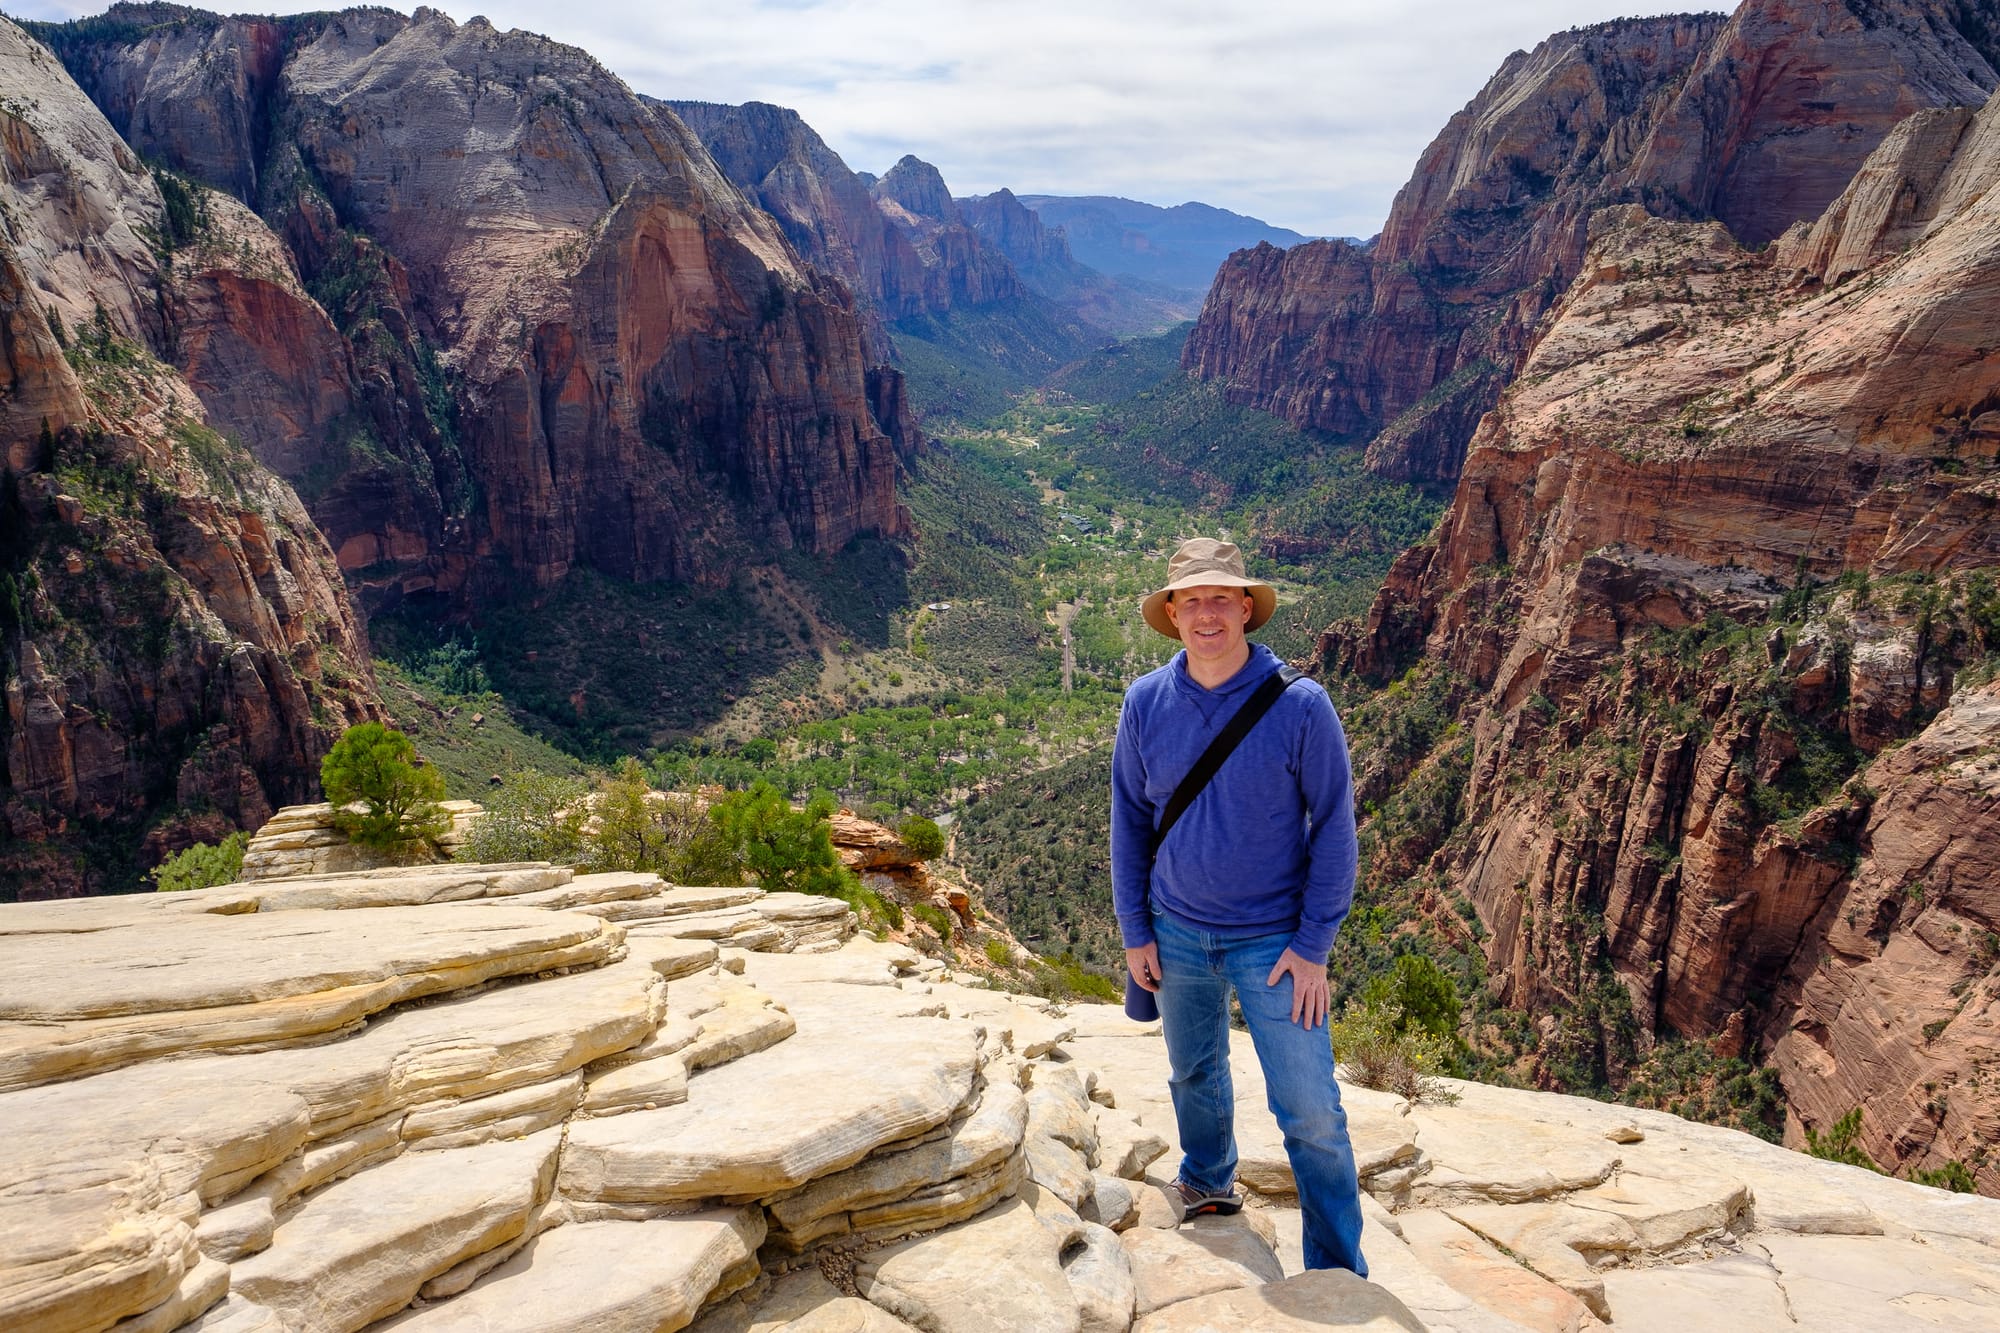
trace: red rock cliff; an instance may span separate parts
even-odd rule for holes
[[[173,369],[153,356],[170,341],[180,295],[160,189],[52,57],[14,26],[0,20],[0,80],[14,95],[0,115],[0,202],[10,223],[0,245],[0,435],[6,447],[0,483],[0,898],[44,897],[130,886],[130,854],[149,820],[148,856],[265,819],[275,806],[315,795],[317,762],[345,723],[377,714],[364,639],[329,550],[291,490],[210,426],[201,402]],[[229,268],[218,253],[188,291],[251,290],[256,267]],[[252,217],[238,240],[276,246]]]
[[[1668,217],[1721,219],[1753,246],[1823,209],[1893,126],[1919,108],[1980,103],[1996,83],[1984,33],[2000,23],[2000,6],[1822,0],[1747,0],[1735,15],[1626,20],[1556,35],[1529,53],[1516,53],[1426,150],[1370,252],[1358,255],[1339,242],[1314,241],[1280,258],[1251,251],[1224,263],[1187,347],[1184,365],[1204,378],[1224,381],[1230,397],[1308,427],[1371,440],[1369,466],[1398,479],[1451,480],[1474,426],[1518,368],[1543,314],[1580,270],[1592,210],[1630,200]]]
[[[189,372],[219,418],[302,484],[353,578],[380,594],[548,583],[579,564],[633,579],[722,577],[735,557],[773,543],[829,552],[860,533],[900,534],[909,520],[894,498],[895,446],[869,410],[865,337],[848,293],[808,271],[770,218],[747,202],[673,114],[646,105],[587,55],[534,36],[420,10],[412,19],[378,10],[264,23],[177,11],[118,8],[125,25],[57,31],[65,55],[143,149],[253,202],[287,240],[304,287],[326,307],[346,346],[274,293],[209,292],[188,314],[212,332],[191,344]],[[326,374],[302,373],[312,403],[255,423],[227,398],[220,369],[297,332]],[[199,83],[204,98],[183,106],[178,93]]]
[[[1999,1097],[1979,1076],[2000,1053],[2000,921],[1986,831],[2000,809],[1988,758],[2000,731],[1992,668],[2000,653],[2000,372],[1988,343],[2000,287],[2000,227],[1982,201],[2000,177],[2000,100],[1978,114],[1928,113],[1897,129],[1822,216],[1761,253],[1743,250],[1720,223],[1666,223],[1631,205],[1594,218],[1590,253],[1501,404],[1480,426],[1438,539],[1403,556],[1363,626],[1326,637],[1325,659],[1381,682],[1413,665],[1462,724],[1422,756],[1364,758],[1360,785],[1388,810],[1384,848],[1371,874],[1421,894],[1443,930],[1464,932],[1452,904],[1468,902],[1495,986],[1508,1002],[1549,1013],[1540,1052],[1605,1042],[1584,1013],[1604,1011],[1595,978],[1617,977],[1642,1028],[1758,1051],[1782,1073],[1796,1137],[1864,1107],[1864,1147],[1878,1162],[1910,1170],[1966,1162],[1986,1192],[2000,1192]],[[1412,801],[1461,790],[1444,818]]]

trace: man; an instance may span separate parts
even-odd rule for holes
[[[1233,1094],[1228,1062],[1229,992],[1234,990],[1267,1082],[1270,1108],[1284,1134],[1304,1217],[1304,1258],[1308,1268],[1341,1267],[1366,1277],[1356,1173],[1325,1023],[1330,1000],[1325,961],[1351,901],[1357,855],[1349,763],[1343,729],[1325,691],[1310,679],[1293,682],[1244,738],[1158,846],[1154,834],[1174,791],[1216,734],[1281,663],[1269,649],[1246,640],[1276,609],[1275,590],[1246,576],[1242,555],[1233,544],[1198,537],[1182,544],[1170,560],[1168,583],[1142,604],[1148,625],[1185,645],[1170,663],[1136,680],[1126,694],[1114,751],[1111,850],[1115,902],[1130,972],[1138,985],[1156,993],[1172,1070],[1170,1088],[1184,1153],[1176,1186],[1190,1214],[1236,1211]]]

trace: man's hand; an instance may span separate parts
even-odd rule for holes
[[[1126,959],[1129,972],[1139,986],[1150,992],[1158,992],[1160,973],[1157,943],[1149,943],[1139,948],[1126,950]],[[1322,978],[1322,989],[1324,989],[1324,978]]]
[[[1310,1030],[1319,1027],[1326,1019],[1330,1003],[1329,984],[1325,964],[1314,965],[1287,947],[1267,980],[1267,986],[1276,986],[1282,976],[1289,972],[1293,979],[1292,1021]]]

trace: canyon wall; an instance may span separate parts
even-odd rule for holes
[[[259,292],[222,291],[186,315],[209,332],[180,341],[178,357],[218,421],[301,488],[348,574],[374,604],[431,592],[466,601],[589,567],[623,579],[718,580],[749,550],[837,551],[858,534],[901,535],[909,521],[895,497],[896,438],[911,435],[907,420],[879,422],[870,410],[871,348],[849,291],[802,262],[775,222],[741,195],[672,112],[644,102],[588,55],[537,36],[419,10],[412,18],[375,10],[281,20],[227,19],[167,6],[116,6],[104,19],[42,30],[135,148],[254,207],[277,230],[336,333]],[[282,411],[241,364],[297,345],[303,364],[272,367]]]
[[[2000,686],[1990,679],[2000,640],[2000,381],[1988,337],[2000,286],[2000,221],[1987,197],[2000,175],[2000,101],[1980,111],[1925,111],[1897,128],[1818,218],[1751,252],[1719,222],[1667,222],[1631,204],[1594,215],[1589,254],[1498,407],[1481,421],[1439,536],[1402,556],[1364,624],[1331,632],[1321,643],[1327,664],[1447,702],[1461,726],[1392,761],[1380,753],[1359,781],[1381,801],[1460,786],[1451,818],[1404,818],[1374,872],[1415,885],[1441,929],[1481,949],[1504,1001],[1546,1015],[1540,1051],[1593,1043],[1600,1066],[1619,1059],[1603,1029],[1562,1031],[1584,1011],[1614,1012],[1598,982],[1614,978],[1643,1034],[1709,1038],[1717,1054],[1754,1053],[1782,1074],[1794,1142],[1863,1107],[1862,1146],[1877,1162],[1906,1171],[1964,1163],[1986,1193],[2000,1192],[2000,1103],[1989,1078],[2000,1057],[2000,905],[1987,852],[2000,800],[1991,754],[2000,741]]]
[[[1981,104],[1997,82],[1988,32],[2000,23],[2000,7],[1987,2],[1940,6],[1895,0],[1748,0],[1733,14],[1623,20],[1555,35],[1530,52],[1516,52],[1427,148],[1371,247],[1334,240],[1238,252],[1220,270],[1183,357],[1190,372],[1222,383],[1232,401],[1269,411],[1297,425],[1369,442],[1369,467],[1397,479],[1450,483],[1474,429],[1533,347],[1539,322],[1582,269],[1591,213],[1627,201],[1679,220],[1719,219],[1751,247],[1820,212],[1896,124],[1920,109]]]
[[[0,27],[0,327],[0,679],[0,897],[68,896],[126,882],[135,853],[149,859],[269,816],[275,806],[314,794],[318,761],[345,724],[379,715],[363,632],[329,549],[292,490],[221,432],[191,383],[164,359],[176,347],[213,347],[213,312],[236,301],[263,305],[300,343],[291,353],[309,361],[327,320],[301,294],[278,241],[249,210],[217,199],[197,244],[186,234],[188,197],[166,193],[49,54],[14,25]],[[269,403],[272,415],[320,410],[312,382]]]

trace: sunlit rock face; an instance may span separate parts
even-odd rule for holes
[[[1291,249],[1241,251],[1221,268],[1183,362],[1202,378],[1223,381],[1232,400],[1268,410],[1298,425],[1370,441],[1369,466],[1389,477],[1447,482],[1455,478],[1475,426],[1520,368],[1541,319],[1583,267],[1590,213],[1607,204],[1637,202],[1661,217],[1720,220],[1746,247],[1762,246],[1799,220],[1816,218],[1899,121],[1920,109],[1980,105],[1996,84],[1991,37],[1996,7],[1749,0],[1731,17],[1707,15],[1620,21],[1555,35],[1531,52],[1516,53],[1428,147],[1371,248],[1321,240]]]
[[[739,888],[671,887],[648,874],[464,864],[277,878],[175,894],[0,907],[1,1166],[35,1207],[0,1210],[0,1318],[10,1328],[153,1328],[477,1330],[578,1325],[609,1329],[1095,1330],[1578,1329],[1684,1310],[1702,1327],[1788,1327],[1788,1310],[1893,1328],[1915,1298],[1976,1328],[2000,1276],[1995,1200],[1969,1199],[1802,1156],[1747,1135],[1609,1103],[1450,1081],[1451,1105],[1413,1104],[1343,1080],[1372,1279],[1303,1267],[1295,1182],[1255,1056],[1242,1042],[1230,1055],[1245,1211],[1186,1220],[1166,1176],[1177,1158],[1162,1036],[1112,1007],[988,991],[945,960],[866,937],[841,900]]]
[[[188,305],[187,370],[214,414],[302,488],[348,572],[372,597],[431,591],[475,598],[483,587],[552,581],[578,565],[633,579],[718,579],[746,549],[837,550],[859,533],[902,534],[909,520],[894,498],[895,444],[908,421],[878,422],[870,410],[868,340],[847,289],[803,264],[772,218],[743,197],[671,111],[644,102],[588,55],[529,33],[377,11],[262,21],[121,6],[122,24],[53,32],[62,54],[134,147],[251,204],[274,225],[333,328],[271,296],[218,283]],[[270,362],[281,348],[296,349],[291,375]]]

